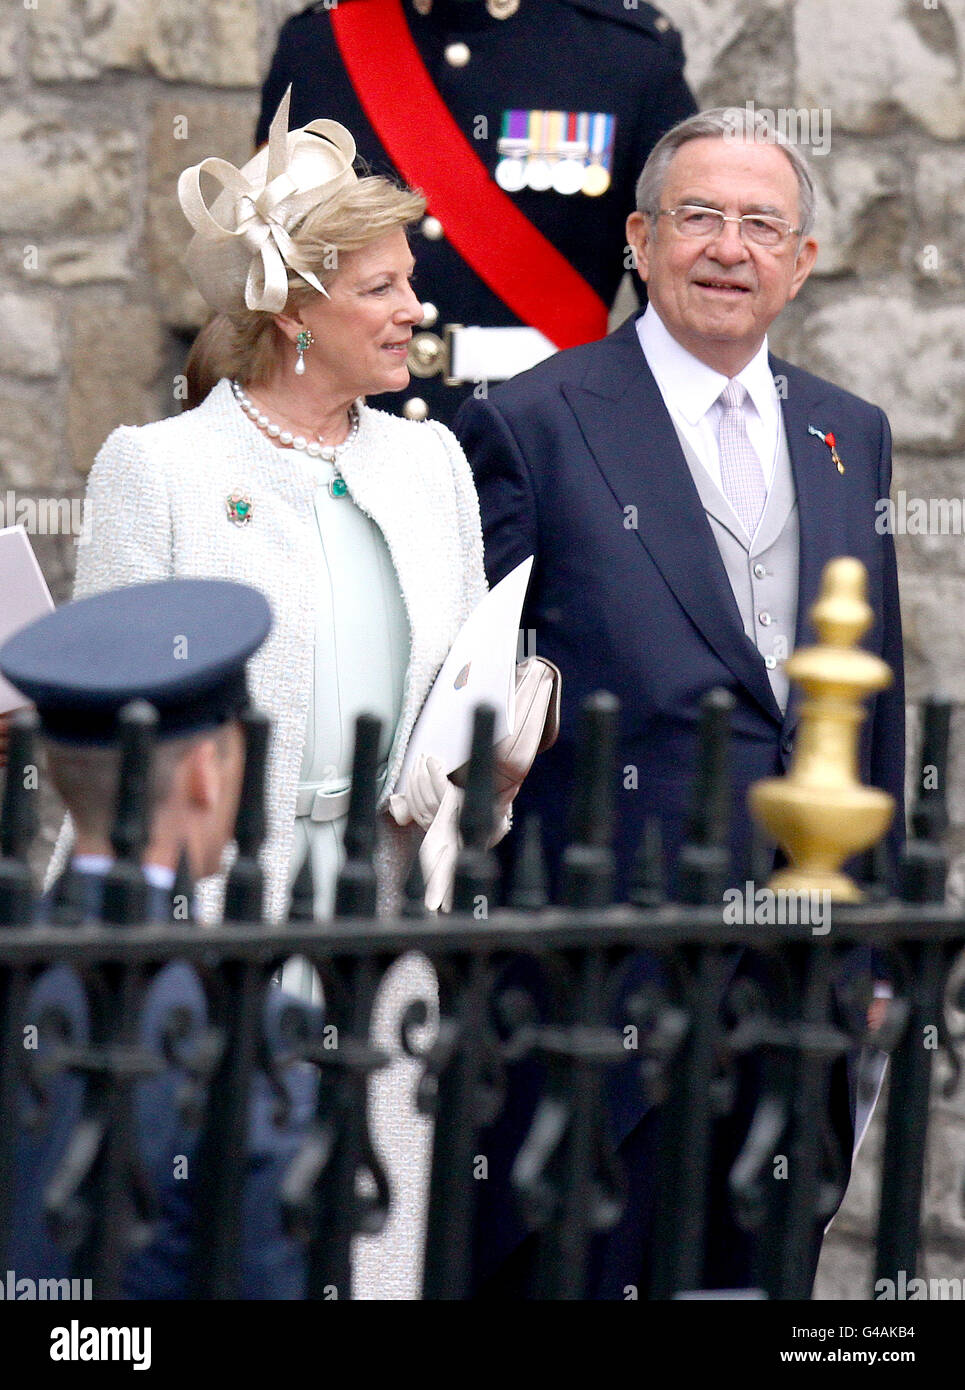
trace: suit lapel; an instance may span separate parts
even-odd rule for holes
[[[817,383],[788,364],[771,357],[771,369],[780,384],[786,383],[782,406],[799,510],[800,528],[799,573],[795,648],[816,641],[808,620],[808,612],[818,596],[823,568],[830,560],[848,552],[841,479],[832,461],[828,445],[808,430],[810,425],[824,432],[835,429],[835,421],[821,408],[828,393]],[[784,720],[784,735],[789,735],[797,723],[799,700],[792,696]]]
[[[760,655],[747,635],[716,543],[671,420],[639,343],[634,320],[630,320],[605,341],[606,353],[579,386],[565,384],[562,389],[600,471],[621,508],[635,507],[638,537],[682,607],[707,642],[777,724],[781,717]]]

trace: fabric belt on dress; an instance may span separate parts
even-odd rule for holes
[[[348,813],[351,791],[351,779],[343,778],[314,783],[301,783],[296,793],[295,818],[308,818],[317,823],[323,823],[336,820]],[[387,765],[382,765],[376,779],[377,795],[381,793],[387,773]]]

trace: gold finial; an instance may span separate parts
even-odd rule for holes
[[[791,770],[785,778],[760,781],[749,789],[750,812],[787,853],[791,865],[772,876],[769,888],[795,892],[827,893],[835,901],[859,901],[863,894],[839,866],[850,856],[875,844],[887,830],[894,812],[894,798],[879,789],[863,786],[858,779],[857,760],[860,725],[865,717],[861,698],[890,685],[893,676],[886,663],[855,645],[874,619],[866,599],[867,575],[861,562],[849,556],[832,560],[824,569],[820,594],[809,614],[821,644],[798,650],[786,663],[787,674],[805,690]]]

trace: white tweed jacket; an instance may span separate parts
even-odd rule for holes
[[[88,480],[90,539],[78,549],[75,598],[133,583],[172,577],[216,577],[250,584],[265,593],[274,614],[273,632],[248,666],[253,699],[273,720],[267,789],[268,832],[263,856],[268,916],[276,920],[285,914],[296,795],[313,674],[314,586],[318,564],[311,480],[300,455],[273,446],[241,410],[224,378],[197,409],[144,426],[116,428],[100,450]],[[357,440],[338,462],[355,502],[381,529],[396,571],[410,626],[410,652],[400,717],[391,748],[381,806],[393,790],[412,728],[432,682],[462,622],[485,592],[479,508],[470,470],[456,438],[439,422],[414,423],[362,406]],[[203,920],[220,916],[224,873],[199,885]],[[251,497],[251,522],[241,527],[229,519],[225,500],[236,490]],[[69,846],[69,828],[58,843],[49,876],[60,870]]]

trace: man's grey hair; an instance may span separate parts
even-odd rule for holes
[[[799,188],[799,224],[802,235],[809,235],[814,225],[816,198],[815,187],[807,161],[801,150],[777,129],[771,127],[764,136],[752,112],[743,107],[713,108],[693,115],[669,130],[654,146],[639,177],[636,188],[636,206],[639,213],[653,217],[659,211],[663,187],[670,164],[680,147],[696,139],[713,138],[775,144],[782,149],[794,169]]]

